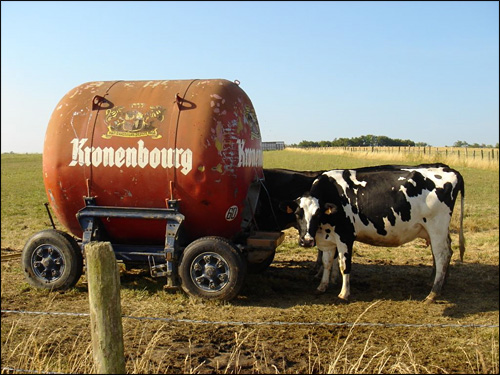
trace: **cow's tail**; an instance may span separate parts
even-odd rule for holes
[[[464,182],[463,178],[460,173],[457,172],[458,178],[458,187],[461,194],[461,207],[460,218],[459,241],[460,259],[463,263],[464,252],[465,254],[465,240],[463,232],[463,228],[464,206],[464,201],[465,193]]]

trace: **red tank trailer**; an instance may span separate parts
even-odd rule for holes
[[[128,81],[89,82],[70,90],[56,106],[47,127],[43,155],[43,177],[50,206],[58,220],[70,234],[53,228],[37,233],[25,245],[22,260],[26,277],[33,286],[64,290],[74,285],[81,276],[85,243],[96,240],[111,242],[117,258],[127,265],[148,264],[153,276],[167,276],[167,287],[181,286],[188,293],[206,298],[231,300],[239,292],[247,266],[264,267],[271,264],[275,249],[283,239],[282,232],[256,232],[253,221],[263,179],[261,138],[255,110],[250,100],[239,84],[220,79],[203,80]]]

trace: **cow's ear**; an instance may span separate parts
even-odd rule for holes
[[[297,203],[294,201],[286,201],[284,202],[280,202],[279,205],[280,210],[288,214],[294,213],[297,207]]]
[[[331,215],[337,212],[337,206],[334,204],[330,203],[326,203],[325,205],[325,209],[324,213],[327,215]]]

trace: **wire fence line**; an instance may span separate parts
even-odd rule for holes
[[[393,328],[397,327],[424,328],[499,328],[499,324],[465,324],[443,323],[438,324],[426,323],[422,324],[408,323],[383,323],[361,322],[349,323],[351,322],[296,322],[276,321],[254,322],[230,321],[219,321],[199,320],[175,318],[147,317],[141,317],[126,315],[122,315],[122,318],[146,321],[157,321],[177,323],[203,324],[208,325],[223,325],[246,326],[324,326],[347,327],[359,326],[368,327],[380,327]],[[3,310],[2,308],[1,313],[27,314],[36,315],[71,316],[90,317],[89,313],[59,312],[12,310]]]
[[[357,322],[353,323],[345,322],[287,322],[283,321],[255,322],[229,321],[215,321],[171,318],[149,317],[141,317],[126,315],[122,315],[123,318],[145,321],[158,321],[176,323],[183,323],[213,325],[253,326],[262,326],[266,325],[275,326],[319,326],[352,327],[356,326],[363,327],[376,327],[393,328],[397,327],[424,328],[499,328],[499,324],[451,324],[447,323],[441,324],[383,323]],[[64,312],[38,311],[12,310],[6,310],[2,309],[1,314],[23,314],[38,315],[61,316],[90,317],[90,313]],[[63,374],[58,372],[40,372],[32,370],[23,369],[19,369],[11,367],[1,367],[2,373],[29,373],[52,374]]]
[[[66,373],[54,372],[41,372],[33,370],[23,369],[19,369],[11,367],[1,367],[2,374],[3,373],[5,372],[10,373],[26,373],[45,374],[64,374]]]
[[[485,160],[492,162],[499,162],[499,149],[495,148],[479,148],[457,147],[440,147],[424,146],[420,147],[416,146],[358,146],[354,147],[348,146],[344,147],[307,147],[303,149],[310,150],[333,151],[358,152],[373,153],[410,154],[425,155],[429,156],[433,155],[437,155],[441,157],[450,157],[454,156],[458,158]]]

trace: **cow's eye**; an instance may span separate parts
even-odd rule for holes
[[[298,208],[295,213],[296,217],[300,219],[304,217],[304,210],[302,208]]]

